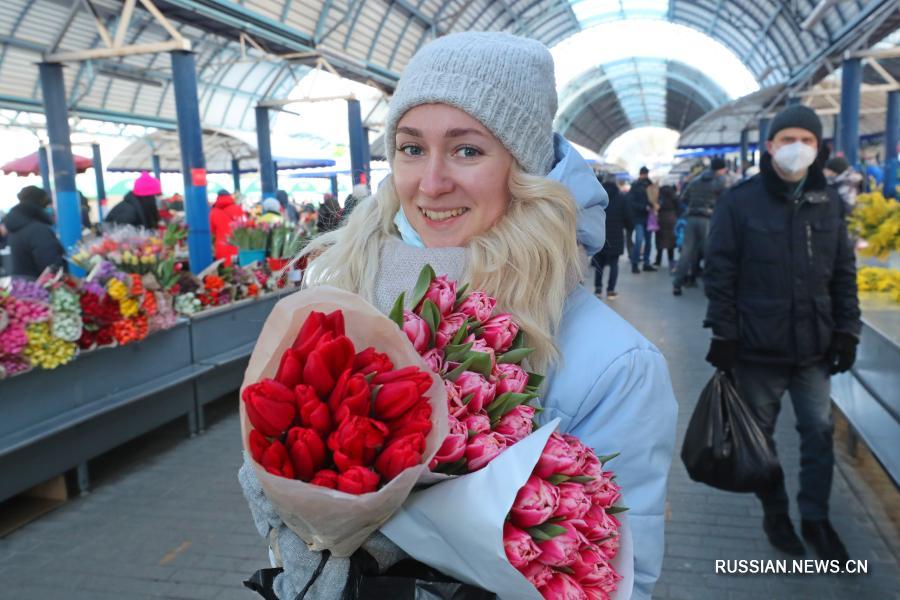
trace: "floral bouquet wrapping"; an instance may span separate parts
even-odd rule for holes
[[[329,550],[337,556],[349,556],[400,507],[423,476],[448,432],[446,391],[439,377],[435,376],[395,324],[358,296],[325,285],[293,294],[278,302],[265,323],[247,369],[241,393],[242,443],[253,461],[261,487],[285,523],[314,550]]]

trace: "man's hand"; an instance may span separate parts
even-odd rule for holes
[[[729,340],[717,338],[711,340],[709,351],[706,357],[707,362],[708,362],[718,369],[727,372],[732,369],[737,359],[738,347],[738,340]]]
[[[859,340],[853,335],[845,332],[834,332],[826,357],[830,374],[842,373],[850,369],[854,363],[856,358],[856,349]]]

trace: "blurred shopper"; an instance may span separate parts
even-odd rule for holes
[[[342,216],[342,212],[336,198],[329,193],[324,195],[324,199],[318,210],[317,228],[319,233],[324,233],[335,229],[339,226]]]
[[[210,211],[210,229],[214,246],[214,255],[216,259],[225,259],[230,265],[231,257],[238,255],[238,248],[229,244],[228,241],[234,224],[243,217],[243,210],[236,202],[233,196],[224,190],[219,190],[216,200]]]
[[[664,250],[668,258],[668,268],[673,271],[675,267],[674,258],[674,252],[676,239],[675,234],[675,227],[679,213],[679,203],[674,186],[666,185],[660,188],[659,199],[659,206],[657,218],[659,229],[656,235],[656,259],[654,265],[660,267]]]
[[[122,201],[110,210],[105,221],[109,223],[154,229],[158,227],[160,219],[157,202],[162,193],[161,184],[159,180],[153,177],[146,172],[142,172],[135,182],[132,191],[125,195]]]
[[[272,225],[279,225],[285,222],[281,210],[281,205],[277,199],[273,198],[266,198],[262,203],[262,215],[258,218],[259,222],[266,223]]]
[[[772,121],[759,175],[730,189],[721,199],[713,217],[709,235],[704,283],[709,303],[704,326],[712,328],[713,336],[707,360],[719,369],[733,372],[740,397],[751,407],[770,445],[785,390],[790,393],[800,436],[800,488],[798,499],[802,535],[821,558],[847,560],[847,551],[829,521],[829,500],[834,462],[830,375],[848,370],[854,362],[861,324],[853,249],[848,240],[841,199],[836,191],[828,187],[820,165],[814,161],[823,136],[820,118],[810,108],[796,104],[781,111]],[[789,503],[783,480],[772,489],[758,492],[765,514],[763,525],[771,545],[795,556],[806,552],[789,519]]]
[[[639,178],[632,185],[628,195],[628,205],[634,229],[634,238],[630,259],[632,267],[632,273],[640,273],[639,265],[643,259],[643,271],[657,271],[650,263],[650,241],[647,229],[647,221],[651,207],[647,189],[652,183],[649,177],[649,169],[644,165],[639,172]]]
[[[709,169],[691,181],[684,193],[682,201],[687,205],[687,222],[684,245],[679,260],[673,284],[673,294],[677,296],[682,295],[682,287],[692,268],[695,269],[706,241],[710,223],[718,198],[726,188],[725,174],[726,166],[724,161],[718,157],[712,159]]]
[[[842,156],[838,156],[830,159],[825,163],[824,172],[828,185],[837,191],[843,202],[847,215],[852,210],[856,202],[856,197],[863,179],[863,177],[853,169],[847,160]]]
[[[603,276],[605,268],[609,267],[609,275],[607,285],[607,298],[611,300],[619,296],[615,290],[618,274],[618,264],[619,258],[623,253],[625,243],[624,230],[630,220],[624,198],[617,186],[615,176],[610,174],[604,178],[602,184],[607,193],[609,201],[606,211],[606,231],[605,244],[602,250],[593,256],[592,263],[595,270],[595,296],[602,297],[603,291]]]
[[[345,201],[343,212],[343,219],[349,216],[360,201],[368,197],[370,193],[368,186],[362,183],[354,185],[352,193],[348,195]]]
[[[295,225],[299,222],[299,213],[296,208],[290,200],[286,191],[282,190],[278,190],[276,193],[276,198],[280,205],[284,219],[287,223]]]
[[[37,278],[46,268],[65,269],[65,252],[53,229],[53,211],[50,198],[44,189],[34,186],[26,186],[17,195],[19,203],[13,207],[4,219],[3,224],[8,234],[8,243],[11,251],[12,275],[33,279]]]

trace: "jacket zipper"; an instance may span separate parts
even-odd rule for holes
[[[807,252],[810,266],[813,262],[812,232],[811,225],[808,221],[806,224],[806,230]]]

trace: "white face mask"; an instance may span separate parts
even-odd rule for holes
[[[790,176],[794,176],[802,174],[814,161],[817,155],[817,151],[813,148],[799,141],[786,145],[782,146],[775,151],[773,158],[781,170]]]

